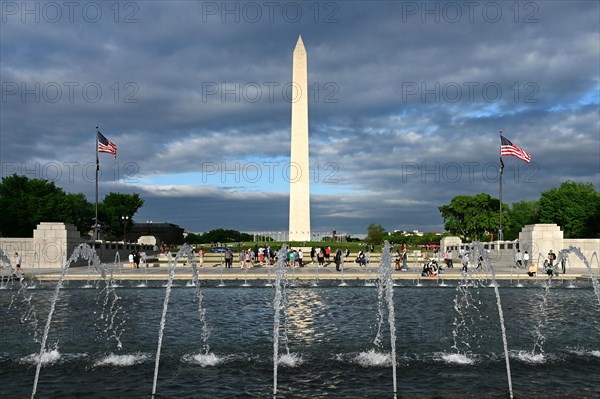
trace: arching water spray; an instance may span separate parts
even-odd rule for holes
[[[56,286],[43,334],[40,349],[39,355],[37,359],[37,365],[31,398],[33,399],[36,393],[42,362],[43,356],[45,352],[47,339],[51,324],[53,315],[56,305],[62,284],[68,272],[70,265],[79,259],[82,258],[92,262],[96,271],[100,273],[101,277],[106,281],[107,275],[106,267],[103,267],[94,249],[86,244],[80,244],[75,250],[64,266]],[[106,283],[108,287],[110,284],[110,279]]]
[[[156,395],[157,382],[160,360],[164,330],[166,323],[167,312],[175,274],[175,268],[179,260],[182,256],[186,256],[192,265],[193,275],[193,282],[196,286],[196,293],[199,289],[199,281],[193,249],[187,244],[185,244],[179,251],[174,260],[169,252],[167,258],[169,263],[168,276],[168,280],[166,286],[159,330],[157,349],[155,360],[155,366],[152,390],[152,398]],[[201,301],[199,298],[199,306],[203,306]]]
[[[503,313],[498,285],[496,281],[495,271],[489,254],[480,242],[474,242],[472,245],[475,259],[479,259],[480,255],[483,259],[483,263],[489,267],[491,273],[493,286],[496,297],[496,301],[498,310],[501,328],[503,345],[504,349],[506,367],[508,384],[509,396],[512,399],[513,397],[513,390],[509,356],[507,339]]]
[[[570,247],[560,251],[557,258],[560,259],[571,254],[576,255],[579,259],[583,261],[588,271],[593,287],[595,293],[600,306],[600,286],[597,278],[592,269],[590,261],[584,256],[580,248],[572,246],[568,246]],[[596,260],[598,259],[596,253],[594,252],[591,257],[591,259],[594,259],[594,255],[596,255]]]

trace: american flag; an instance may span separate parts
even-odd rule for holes
[[[501,141],[501,156],[514,156],[528,163],[532,160],[530,154],[523,150],[519,147],[504,137],[500,135]]]
[[[116,159],[117,150],[117,146],[98,131],[97,133],[98,137],[98,152],[102,152],[109,153],[113,155],[114,159]]]

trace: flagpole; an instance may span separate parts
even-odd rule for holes
[[[98,187],[99,167],[98,144],[99,126],[96,126],[96,145],[95,149],[96,157],[96,162],[95,185],[95,215],[94,236],[94,240],[99,240],[98,231],[98,201],[99,191]]]
[[[502,214],[503,216],[502,201],[502,189],[503,171],[504,167],[502,159],[502,148],[501,150],[502,145],[502,141],[501,141],[500,152],[500,168],[499,191],[499,199],[500,203],[499,208],[499,217],[500,215],[499,222],[498,237],[498,241],[503,241]],[[502,130],[499,131],[500,139],[501,140],[502,133]]]

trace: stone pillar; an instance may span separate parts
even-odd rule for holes
[[[519,248],[522,254],[526,251],[530,254],[530,261],[540,266],[543,265],[543,261],[547,256],[548,253],[551,249],[556,254],[563,249],[563,233],[557,224],[534,224],[524,226],[519,235]]]
[[[82,242],[80,233],[74,225],[57,222],[41,222],[33,232],[33,238],[34,246],[37,258],[36,267],[45,268],[63,268],[67,260],[71,255],[75,248]]]
[[[448,247],[455,247],[453,246],[459,247],[462,243],[462,239],[461,241],[460,237],[454,236],[446,236],[448,237],[443,237],[440,241],[440,250],[443,256]],[[454,251],[453,256],[454,257],[457,255],[458,251]]]

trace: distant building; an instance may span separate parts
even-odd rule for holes
[[[423,236],[424,234],[424,233],[419,231],[419,230],[408,231],[404,230],[394,230],[393,233],[397,233],[400,232],[404,235],[410,235]],[[390,235],[392,234],[390,233],[389,233]]]
[[[174,245],[182,244],[184,239],[184,229],[175,224],[164,222],[135,222],[132,227],[127,231],[126,240],[130,242],[135,242],[142,236],[155,236],[158,241],[158,245],[166,244],[167,245],[176,244]]]

